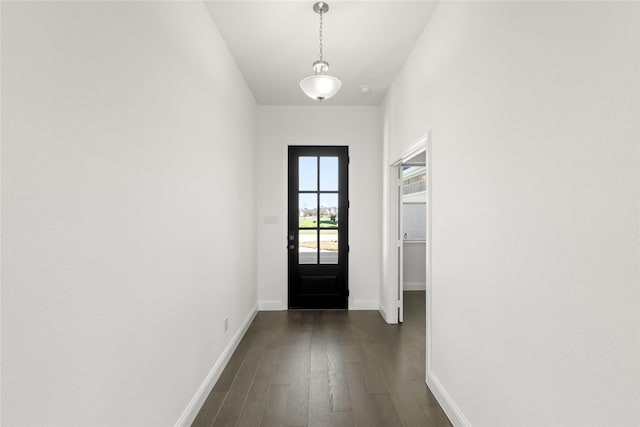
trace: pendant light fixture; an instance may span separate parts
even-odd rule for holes
[[[320,17],[319,34],[319,60],[313,63],[314,75],[305,78],[300,81],[300,86],[303,92],[311,98],[319,101],[323,101],[332,97],[338,92],[341,86],[341,81],[337,78],[326,74],[329,68],[329,64],[323,60],[323,14],[328,13],[329,7],[326,2],[316,2],[313,7],[314,12],[318,13]]]

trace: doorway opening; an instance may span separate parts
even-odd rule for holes
[[[400,165],[401,181],[399,199],[401,216],[400,220],[402,227],[402,249],[401,253],[402,273],[402,294],[398,296],[403,300],[400,306],[402,311],[399,315],[399,321],[404,321],[405,315],[413,316],[420,322],[425,322],[426,280],[426,224],[427,192],[426,153],[422,151]]]
[[[288,146],[288,226],[287,230],[288,253],[288,300],[290,309],[347,309],[349,292],[348,287],[348,165],[348,146]]]
[[[396,192],[397,214],[397,248],[398,322],[404,322],[405,312],[423,319],[426,287],[427,204],[427,185],[426,152],[423,150],[395,164],[395,174],[397,178]]]

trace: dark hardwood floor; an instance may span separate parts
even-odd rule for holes
[[[194,427],[227,426],[450,426],[448,419],[425,384],[425,315],[424,292],[405,292],[405,322],[400,325],[387,325],[377,311],[303,311],[259,312],[193,423]]]

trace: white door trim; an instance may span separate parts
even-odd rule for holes
[[[397,218],[396,240],[397,270],[397,293],[396,297],[397,301],[397,322],[401,324],[404,320],[404,307],[403,303],[404,281],[404,243],[403,232],[404,228],[403,223],[403,212],[404,214],[402,187],[403,183],[403,171],[402,164],[395,167],[396,183],[395,190],[396,194]]]
[[[283,221],[281,221],[282,251],[283,255],[281,267],[284,279],[281,289],[281,299],[282,301],[281,310],[288,310],[289,305],[288,296],[288,276],[289,272],[288,265],[288,251],[287,247],[288,243],[287,239],[288,227],[288,147],[291,146],[348,146],[350,154],[352,150],[352,142],[340,139],[323,140],[285,139],[281,141],[282,170],[281,183],[282,198],[281,213]],[[348,301],[348,309],[352,309],[354,303],[353,296],[349,296]],[[352,282],[352,270],[349,268],[348,277],[349,287]],[[351,192],[351,179],[349,179],[349,195]],[[351,168],[349,168],[349,178],[351,177]]]
[[[402,164],[421,152],[425,152],[426,156],[425,164],[427,176],[427,195],[426,224],[427,228],[426,247],[426,315],[426,368],[427,376],[430,369],[431,354],[430,356],[431,328],[431,255],[431,183],[432,179],[431,156],[431,131],[429,130],[413,144],[399,156],[392,160],[389,166],[390,187],[394,193],[390,199],[393,204],[402,202],[400,191],[394,183],[398,175],[398,171]],[[394,299],[395,304],[387,309],[387,323],[398,323],[399,301],[401,297],[402,286],[392,283],[394,287],[391,294],[398,293]],[[389,234],[389,241],[398,242],[395,234],[401,222],[398,209],[393,209],[394,214],[390,215]],[[397,263],[395,254],[389,257],[390,277],[401,277],[397,270],[402,267]],[[390,280],[388,286],[392,286]]]

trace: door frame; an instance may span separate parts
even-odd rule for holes
[[[394,167],[395,177],[396,175],[395,191],[396,197],[393,198],[396,205],[396,217],[397,221],[395,230],[396,234],[396,253],[394,257],[397,261],[397,293],[396,300],[397,307],[395,315],[397,316],[397,323],[402,323],[404,320],[404,300],[403,296],[404,288],[404,238],[403,234],[404,226],[403,185],[403,168],[404,160]]]
[[[281,214],[281,237],[283,260],[281,267],[283,282],[281,289],[282,310],[288,310],[289,305],[288,278],[288,228],[288,147],[291,146],[347,146],[351,154],[352,142],[343,140],[306,140],[296,139],[294,140],[283,140],[281,144],[282,163],[281,190],[282,199]],[[351,166],[348,169],[348,191],[351,195]],[[349,288],[352,281],[352,269],[348,269],[347,281]],[[349,294],[347,301],[347,311],[352,305],[352,301],[353,295]],[[346,226],[350,226],[349,219]]]
[[[432,214],[432,183],[433,179],[432,156],[432,144],[431,131],[429,131],[389,164],[388,174],[389,178],[388,187],[391,191],[390,203],[395,207],[390,211],[396,213],[389,215],[388,234],[388,241],[398,245],[395,233],[401,224],[400,211],[395,205],[401,203],[402,196],[401,189],[397,182],[401,165],[416,155],[425,152],[425,166],[427,178],[426,193],[426,240],[425,244],[426,254],[426,270],[425,274],[426,288],[425,294],[426,324],[426,357],[425,382],[427,382],[431,371],[431,340],[432,334],[431,330],[432,296],[432,226],[431,222]],[[387,283],[389,287],[393,286],[397,293],[393,305],[390,309],[385,320],[389,323],[397,323],[398,319],[400,295],[403,290],[403,283]],[[403,266],[397,261],[397,257],[393,256],[388,258],[390,273],[389,277],[397,277],[402,278],[402,274],[397,271]]]
[[[289,309],[317,309],[344,310],[348,309],[349,285],[348,281],[349,241],[348,223],[349,213],[348,175],[349,165],[349,147],[333,145],[313,146],[304,146],[288,145],[288,152],[288,227],[287,232],[289,249],[288,258],[288,299]],[[320,225],[320,210],[316,211],[317,219],[313,227],[317,240],[316,257],[313,263],[301,262],[299,249],[302,245],[302,237],[299,232],[300,198],[302,194],[313,195],[315,207],[322,207],[323,193],[335,196],[339,225],[329,228]],[[324,260],[320,245],[323,231],[335,230],[339,246],[335,262]],[[315,159],[316,169],[314,189],[300,187],[301,170],[299,160],[304,157]],[[332,158],[336,160],[336,188],[327,189],[323,187],[323,181],[322,158]]]
[[[414,154],[407,154],[400,160],[393,163],[391,172],[396,178],[393,187],[394,194],[391,199],[394,207],[396,221],[394,229],[395,239],[395,249],[393,257],[397,262],[396,274],[397,286],[396,304],[397,310],[397,323],[402,323],[404,316],[404,288],[405,244],[408,242],[405,240],[404,227],[404,218],[405,206],[403,189],[404,179],[404,166],[417,166],[417,164],[409,162],[415,155],[425,153],[425,163],[419,165],[424,166],[426,171],[426,147],[422,147]]]

